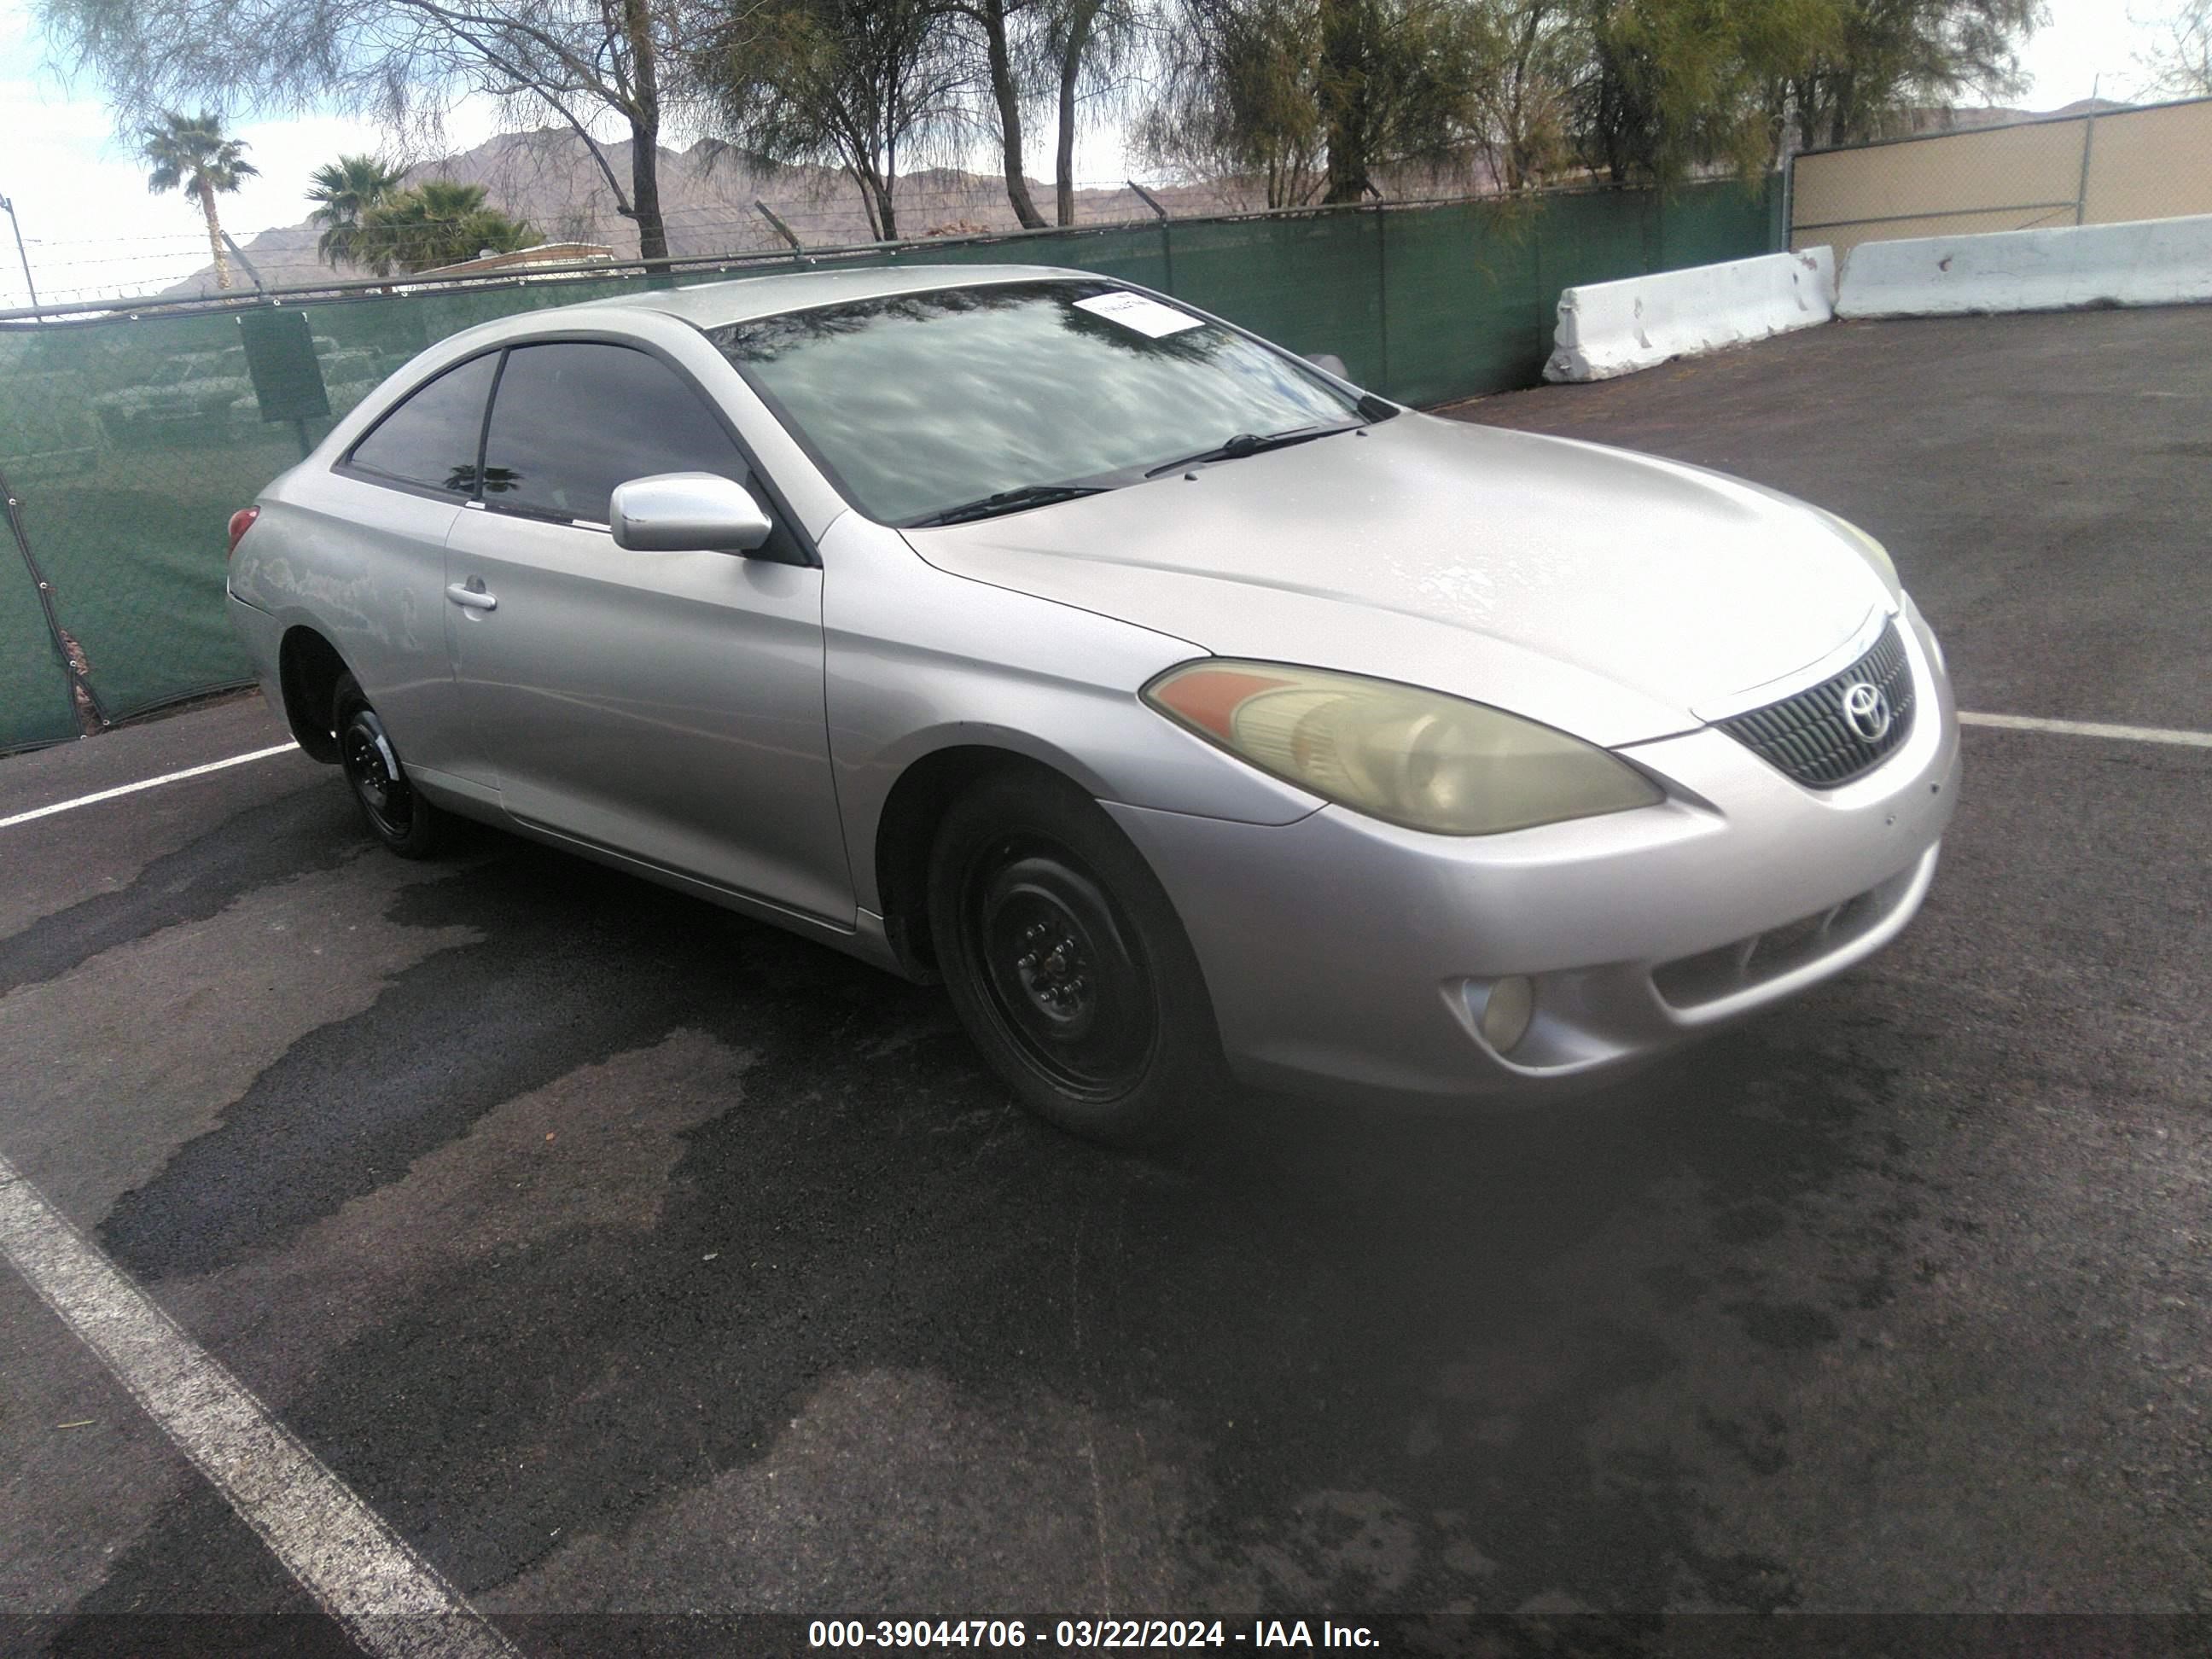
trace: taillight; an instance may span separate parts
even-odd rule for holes
[[[228,528],[228,542],[226,557],[234,555],[240,539],[257,520],[259,511],[258,505],[240,509],[230,517]]]

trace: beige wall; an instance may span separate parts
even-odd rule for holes
[[[2086,222],[2105,222],[2212,213],[2212,99],[2098,118],[2092,140]]]
[[[2087,118],[2021,124],[1796,157],[1793,179],[1791,247],[1832,244],[1839,255],[1862,241],[2212,213],[2212,99]]]

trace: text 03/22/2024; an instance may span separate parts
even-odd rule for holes
[[[1019,1649],[1033,1645],[1066,1650],[1117,1650],[1248,1647],[1254,1649],[1316,1648],[1366,1650],[1377,1646],[1376,1633],[1366,1626],[1301,1620],[1256,1620],[1241,1626],[1218,1620],[1058,1620],[1050,1623],[1018,1620],[812,1620],[808,1626],[808,1645],[814,1649]]]

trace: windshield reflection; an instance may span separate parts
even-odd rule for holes
[[[964,287],[785,313],[714,330],[709,337],[761,386],[829,467],[853,504],[879,521],[904,523],[1005,491],[1076,482],[1129,483],[1161,462],[1211,448],[1236,435],[1357,421],[1359,404],[1299,361],[1208,322],[1156,337],[1079,307],[1079,300],[1125,291],[1098,280]]]

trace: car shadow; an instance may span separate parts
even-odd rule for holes
[[[1669,1391],[1695,1387],[1717,1343],[1739,1368],[1842,1340],[1850,1307],[1879,1305],[1901,1241],[1854,1239],[1857,1278],[1805,1300],[1806,1208],[1880,1161],[1863,1119],[1893,1091],[1841,1022],[1783,1014],[1559,1109],[1443,1117],[1241,1095],[1170,1154],[1103,1152],[1031,1121],[981,1065],[937,991],[903,984],[822,947],[525,842],[483,833],[449,875],[404,890],[389,919],[473,938],[398,973],[364,1012],[310,1033],[101,1226],[101,1241],[133,1274],[205,1309],[234,1294],[342,1297],[356,1267],[317,1255],[330,1229],[375,1209],[410,1270],[366,1287],[342,1340],[257,1334],[231,1356],[332,1467],[465,1588],[626,1607],[687,1562],[687,1606],[816,1609],[1012,1595],[1045,1607],[1096,1605],[1101,1584],[1145,1586],[1196,1611],[1328,1605],[1505,1608],[1550,1596],[1596,1607],[1788,1607],[1796,1595],[1786,1562],[1706,1542],[1705,1474],[1786,1465],[1790,1425],[1717,1397],[1684,1443]],[[635,1120],[682,1079],[577,1085],[683,1034],[730,1061],[636,1188],[588,1195],[591,1165],[533,1189],[520,1217],[497,1169],[470,1172],[465,1151],[513,1103],[562,1090],[563,1141]],[[459,1185],[426,1215],[406,1195],[431,1164],[459,1158]],[[158,1536],[110,1579],[113,1595],[160,1568]],[[258,1332],[301,1311],[273,1305],[229,1317]],[[917,1504],[919,1534],[884,1516],[895,1501]],[[583,1539],[596,1565],[563,1576]]]

